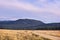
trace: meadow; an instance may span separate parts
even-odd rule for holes
[[[4,30],[0,29],[0,40],[53,40],[53,39],[41,36],[40,34],[44,34],[56,36],[56,35],[53,35],[54,32],[58,32],[57,31],[47,31],[35,30]],[[60,34],[58,35],[57,36],[60,37],[59,35],[60,35]],[[59,34],[60,32],[58,30]],[[38,34],[37,35],[37,33],[38,33]]]

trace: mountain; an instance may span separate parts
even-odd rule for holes
[[[46,24],[42,22],[37,20],[29,19],[19,19],[15,21],[0,21],[0,28],[3,29],[35,29],[35,27],[33,26],[36,26]]]
[[[60,30],[60,23],[49,23],[44,25],[40,25],[36,26],[39,27],[35,29],[38,30]]]
[[[15,21],[0,21],[0,29],[9,29],[20,30],[24,30],[22,29],[29,30],[29,29],[32,30],[60,30],[60,23],[46,23],[48,24],[41,22],[43,21],[40,21],[32,19],[19,19]]]

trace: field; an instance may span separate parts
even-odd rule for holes
[[[0,29],[0,40],[60,40],[60,31],[48,31],[50,30],[46,31],[48,30],[42,30],[44,31],[40,30],[4,30]]]

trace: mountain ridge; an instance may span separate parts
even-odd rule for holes
[[[17,19],[19,20],[11,21],[0,21],[0,29],[9,29],[22,30],[56,30],[54,29],[59,30],[60,30],[60,23],[47,23],[47,24],[41,21],[32,19]]]

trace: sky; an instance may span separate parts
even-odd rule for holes
[[[60,22],[60,0],[0,0],[0,20],[11,20],[24,19],[33,19],[42,21],[46,23]]]

